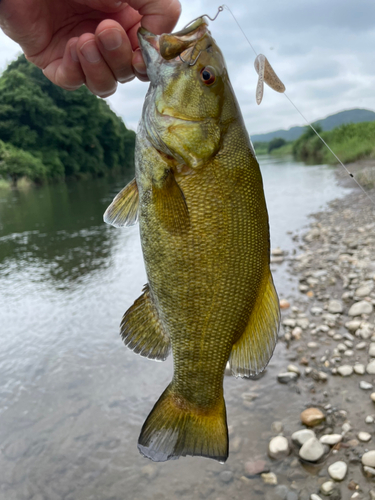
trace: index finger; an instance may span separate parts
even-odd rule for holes
[[[141,25],[146,29],[155,34],[170,33],[175,26],[179,18],[181,11],[181,6],[178,0],[130,0],[126,3],[142,15]]]

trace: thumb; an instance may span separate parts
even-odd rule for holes
[[[102,12],[109,13],[117,12],[126,6],[126,0],[75,0],[76,3],[92,8],[94,10],[98,10]]]
[[[179,18],[181,11],[181,6],[178,0],[127,0],[128,5],[138,12],[142,16],[141,25],[146,29],[155,34],[170,33],[175,26]]]

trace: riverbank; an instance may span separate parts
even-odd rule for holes
[[[289,259],[290,272],[299,279],[299,294],[283,300],[282,320],[283,328],[281,340],[287,349],[284,372],[279,373],[280,391],[285,391],[285,398],[291,390],[303,394],[308,403],[300,407],[301,414],[306,408],[315,408],[320,417],[308,424],[305,413],[301,415],[300,429],[311,429],[297,435],[283,433],[283,429],[296,415],[284,414],[279,424],[280,433],[287,439],[271,440],[269,454],[278,446],[285,450],[277,452],[270,469],[276,471],[280,460],[287,460],[294,469],[294,473],[299,470],[303,477],[294,481],[293,489],[301,500],[319,500],[329,494],[329,498],[375,499],[375,453],[366,454],[370,450],[375,450],[375,329],[374,325],[375,285],[375,208],[364,194],[356,190],[344,198],[332,202],[328,209],[315,215],[307,233],[292,235],[298,246],[296,254]],[[271,498],[287,498],[288,488],[282,487],[269,493]],[[363,170],[364,163],[350,165],[352,173]],[[311,475],[306,489],[306,470]],[[347,182],[339,171],[341,182]],[[375,165],[368,163],[367,168]]]

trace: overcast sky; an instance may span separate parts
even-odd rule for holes
[[[287,94],[307,118],[312,121],[343,110],[354,108],[367,108],[375,111],[375,0],[264,0],[260,1],[238,0],[231,2],[226,2],[232,10],[257,52],[265,54],[286,87]],[[255,101],[255,91],[257,79],[253,64],[255,56],[228,11],[224,10],[214,22],[210,23],[211,32],[222,50],[226,59],[230,77],[238,98],[250,135],[303,124],[303,120],[285,97],[266,86],[262,104],[258,106]],[[107,99],[113,110],[123,118],[128,127],[136,129],[148,84],[134,81],[119,87],[115,95]],[[183,12],[177,27],[181,28],[193,19],[203,14],[214,16],[220,4],[215,0],[181,0]],[[19,48],[0,31],[0,71],[20,53]]]

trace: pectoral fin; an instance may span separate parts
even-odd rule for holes
[[[139,196],[137,184],[135,178],[129,184],[125,186],[115,198],[104,214],[103,218],[106,223],[118,227],[131,226],[136,224],[138,220]]]
[[[172,170],[168,170],[164,179],[160,182],[152,186],[152,201],[160,223],[170,232],[176,234],[180,234],[186,231],[190,225],[190,218],[184,194],[176,181]]]
[[[121,324],[121,335],[125,344],[136,353],[148,358],[164,361],[167,358],[170,351],[170,339],[161,322],[156,308],[150,293],[148,283],[144,288],[144,292],[127,311],[124,315]]]
[[[258,298],[252,312],[248,323],[244,332],[237,342],[233,346],[229,360],[230,365],[233,375],[237,377],[249,377],[256,376],[265,369],[271,357],[276,344],[280,320],[279,302],[272,278],[270,273],[265,285],[263,292]]]

